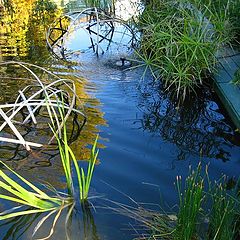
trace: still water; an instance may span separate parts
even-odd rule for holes
[[[38,1],[12,1],[12,5],[7,8],[0,7],[0,57],[1,61],[17,60],[37,64],[45,67],[60,75],[73,79],[76,83],[78,95],[82,102],[83,108],[88,120],[77,139],[72,142],[71,146],[79,160],[85,160],[89,153],[89,148],[99,133],[99,161],[95,169],[90,196],[93,207],[87,210],[77,206],[68,229],[70,239],[115,239],[124,240],[133,239],[137,233],[142,231],[134,220],[116,213],[119,204],[126,204],[133,207],[144,206],[151,209],[158,210],[162,208],[169,211],[177,202],[177,195],[174,183],[177,175],[187,176],[189,169],[189,165],[196,166],[201,161],[205,164],[209,164],[209,174],[212,179],[217,179],[224,173],[233,181],[239,176],[240,164],[240,136],[233,126],[215,93],[206,87],[183,104],[179,105],[166,93],[162,89],[161,83],[154,81],[149,72],[143,67],[127,69],[116,64],[122,56],[131,57],[131,50],[128,29],[125,25],[117,24],[111,46],[103,40],[99,57],[88,46],[88,35],[84,35],[81,28],[74,29],[62,42],[60,48],[65,50],[64,60],[61,51],[53,47],[54,54],[46,48],[46,33],[52,23],[60,18],[62,10],[56,10],[54,4],[49,4],[47,10],[42,11]],[[12,144],[0,143],[0,158],[33,182],[48,181],[59,190],[64,191],[65,186],[58,153],[56,148],[38,150],[28,153],[23,147]],[[9,66],[0,68],[0,103],[14,102],[18,90],[25,86],[24,73],[20,69]],[[39,216],[33,215],[0,223],[1,233],[1,239],[32,239],[32,232]],[[52,239],[66,239],[64,223],[64,213],[57,223]],[[38,233],[38,237],[45,237],[49,230],[49,224],[45,223]],[[43,131],[38,134],[43,142],[47,131]],[[0,203],[1,212],[6,207],[7,203]],[[124,32],[125,43],[119,32]],[[30,132],[26,131],[26,135],[34,137]]]

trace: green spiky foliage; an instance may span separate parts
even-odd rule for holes
[[[216,56],[218,52],[225,44],[229,44],[234,37],[232,33],[233,25],[229,19],[230,18],[228,12],[220,12],[214,11],[207,5],[203,4],[198,0],[189,1],[177,0],[149,0],[145,9],[139,20],[139,27],[142,33],[142,37],[139,50],[137,55],[141,55],[141,59],[145,62],[146,66],[151,67],[151,71],[155,71],[155,79],[161,78],[164,83],[166,88],[176,90],[177,96],[184,98],[188,92],[194,92],[197,86],[200,86],[205,78],[215,71],[216,61]]]
[[[199,165],[196,171],[191,171],[189,176],[186,178],[184,186],[182,186],[181,177],[178,177],[176,183],[179,196],[179,211],[177,215],[177,224],[175,234],[175,239],[180,240],[180,239],[189,240],[193,239],[196,235],[197,230],[198,218],[202,207],[202,203],[204,198],[204,179],[201,175],[201,166]]]
[[[9,218],[18,216],[32,213],[52,211],[57,209],[63,205],[64,200],[57,197],[51,197],[38,188],[16,172],[7,166],[5,163],[1,162],[2,166],[3,166],[9,171],[19,180],[22,182],[21,184],[12,178],[7,175],[3,170],[0,170],[0,178],[1,176],[0,184],[0,188],[6,190],[0,194],[0,198],[17,203],[23,206],[28,206],[32,208],[31,210],[12,212],[7,214],[4,212],[0,214],[0,220],[4,220]],[[29,189],[22,187],[22,184],[25,184]]]
[[[78,162],[73,152],[68,144],[67,132],[66,125],[66,120],[64,116],[64,109],[62,103],[59,103],[58,111],[63,124],[62,131],[59,131],[58,127],[56,127],[53,118],[51,118],[52,122],[51,128],[57,141],[61,158],[63,168],[66,179],[67,188],[70,196],[74,197],[75,187],[73,181],[72,169],[74,169],[76,173],[77,177],[77,182],[79,189],[79,198],[81,202],[87,200],[89,192],[91,182],[96,162],[98,154],[98,150],[96,148],[98,136],[96,138],[92,148],[90,158],[88,161],[88,167],[86,173],[83,168],[78,166]],[[61,132],[61,137],[59,136],[59,132]]]
[[[239,214],[236,210],[239,209],[239,202],[232,192],[227,192],[226,187],[226,177],[217,181],[211,188],[210,186],[209,196],[211,200],[211,207],[209,215],[209,227],[207,237],[207,239],[216,240],[232,240],[236,239],[237,226],[238,222]]]

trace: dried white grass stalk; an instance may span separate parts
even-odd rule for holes
[[[65,122],[69,117],[72,112],[74,112],[86,118],[84,114],[79,110],[75,108],[76,102],[81,102],[80,101],[76,93],[76,87],[73,81],[68,79],[61,79],[56,75],[46,69],[32,64],[20,62],[10,61],[12,62],[0,62],[0,66],[4,65],[13,64],[23,67],[32,77],[28,80],[32,83],[23,89],[19,90],[19,94],[14,103],[8,104],[0,104],[0,114],[4,121],[0,126],[0,132],[8,125],[11,129],[15,135],[17,139],[12,139],[4,137],[0,137],[0,141],[2,141],[24,145],[27,150],[30,150],[30,146],[41,147],[42,144],[25,141],[23,137],[14,124],[16,123],[15,118],[23,108],[26,108],[29,114],[22,120],[21,124],[26,124],[32,118],[33,123],[37,125],[37,111],[43,106],[47,111],[50,119],[54,119],[57,125],[57,134],[61,135],[61,130]],[[37,75],[31,68],[36,68],[51,76],[54,80],[49,83],[40,79]],[[63,108],[67,110],[64,119],[59,118],[57,112],[59,107]],[[38,89],[28,97],[30,91],[33,91],[34,87]],[[63,102],[62,96],[69,100],[67,102]],[[54,140],[54,134],[49,142],[50,143]]]

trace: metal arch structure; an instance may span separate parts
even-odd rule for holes
[[[124,26],[125,30],[122,35],[128,36],[130,40],[127,44],[130,47],[134,49],[137,45],[139,41],[137,35],[131,27],[127,23],[120,19],[109,15],[102,10],[97,8],[88,8],[81,11],[77,11],[66,14],[61,17],[51,25],[47,32],[46,37],[47,45],[49,49],[53,52],[53,54],[59,58],[67,60],[67,56],[74,52],[68,52],[64,45],[68,36],[72,31],[76,31],[77,29],[82,28],[88,36],[90,40],[91,44],[88,48],[93,50],[97,54],[95,55],[103,54],[105,51],[101,48],[101,44],[104,40],[108,42],[108,46],[106,48],[108,51],[109,46],[114,43],[120,45],[120,42],[114,42],[113,36],[116,31],[115,24],[119,24]],[[64,26],[67,21],[68,26]],[[104,27],[104,32],[100,30]],[[54,36],[55,33],[58,36]],[[57,49],[57,51],[54,50]]]
[[[23,68],[25,70],[32,76],[29,78],[30,84],[19,90],[15,102],[11,103],[0,104],[0,133],[4,131],[5,128],[10,128],[14,136],[13,138],[2,136],[0,136],[0,141],[5,142],[23,145],[27,150],[31,150],[31,147],[42,147],[43,143],[28,141],[25,139],[25,135],[21,133],[18,126],[24,126],[28,127],[30,123],[37,127],[41,112],[48,116],[50,123],[55,123],[56,132],[61,138],[61,130],[69,117],[73,113],[80,115],[82,118],[82,124],[84,125],[86,121],[86,117],[79,109],[77,105],[80,101],[76,93],[76,88],[74,83],[72,80],[59,78],[58,76],[43,68],[32,64],[12,61],[13,62],[4,62],[0,63],[0,67],[8,65],[16,65]],[[49,80],[41,80],[37,73],[36,69],[49,77]],[[49,145],[54,140],[54,133],[48,142]],[[63,116],[59,113],[60,109],[65,112]],[[46,127],[49,128],[48,123],[45,123]]]

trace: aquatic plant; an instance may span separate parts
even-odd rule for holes
[[[68,144],[65,129],[64,131],[64,139],[62,139],[62,140],[57,137],[58,144],[62,162],[63,167],[66,179],[68,190],[70,195],[74,195],[74,191],[73,178],[71,173],[72,169],[71,165],[73,164],[77,175],[79,190],[79,197],[81,201],[85,201],[88,197],[89,190],[93,174],[94,169],[98,154],[98,151],[96,151],[97,137],[92,148],[90,158],[89,160],[87,172],[85,173],[83,168],[79,166],[75,156]]]
[[[92,148],[87,173],[84,172],[83,168],[80,168],[74,154],[69,146],[67,142],[67,136],[66,127],[64,124],[63,132],[63,139],[60,139],[56,131],[54,133],[58,142],[61,159],[66,179],[68,194],[63,196],[49,184],[48,188],[54,191],[55,195],[53,198],[28,181],[10,168],[4,163],[0,162],[3,166],[13,174],[16,179],[10,177],[0,169],[0,177],[4,180],[0,180],[0,188],[6,191],[0,194],[0,199],[7,200],[18,204],[19,206],[10,209],[0,213],[0,221],[16,217],[20,217],[25,215],[49,212],[47,215],[42,217],[34,229],[33,237],[39,229],[48,218],[54,214],[56,214],[49,234],[45,239],[49,238],[53,234],[56,223],[61,214],[62,210],[67,207],[70,207],[66,219],[65,224],[68,225],[68,220],[74,208],[76,199],[74,193],[77,189],[73,186],[72,166],[72,162],[77,175],[79,190],[79,197],[81,202],[85,202],[87,199],[95,165],[98,153],[96,150],[97,137]],[[23,188],[24,183],[28,188]],[[17,183],[20,179],[21,183]],[[20,209],[24,208],[24,210]]]
[[[233,191],[228,191],[226,188],[226,179],[224,176],[213,184],[212,184],[209,178],[207,166],[203,175],[202,170],[202,166],[200,163],[195,170],[190,169],[188,177],[183,182],[180,176],[177,177],[176,185],[179,201],[177,213],[172,210],[169,213],[164,211],[158,212],[147,210],[139,206],[136,208],[117,203],[118,208],[117,212],[134,219],[146,226],[148,230],[143,233],[138,239],[158,240],[191,240],[195,239],[228,240],[234,240],[239,238],[239,225],[240,217],[239,208],[240,204],[239,197],[239,182]]]
[[[210,194],[211,202],[212,207],[209,214],[210,215],[209,220],[209,227],[207,237],[207,239],[216,240],[230,240],[235,239],[238,221],[237,223],[237,215],[238,215],[236,211],[239,207],[239,203],[237,199],[227,193],[226,188],[224,185],[225,181],[225,178],[222,179],[224,180],[216,182],[210,190]]]
[[[148,1],[145,9],[139,20],[139,28],[142,32],[142,38],[138,52],[148,67],[149,63],[156,72],[157,78],[161,78],[167,89],[177,89],[177,96],[185,97],[188,92],[192,92],[198,86],[202,84],[204,78],[215,71],[215,65],[217,61],[216,55],[218,51],[225,44],[230,43],[233,35],[227,33],[232,31],[229,23],[227,14],[218,14],[208,8],[208,5],[201,5],[199,0],[194,2],[177,0],[173,1],[155,0]]]
[[[208,16],[211,17],[211,20],[216,27],[216,29],[219,33],[223,34],[225,38],[229,40],[233,43],[239,43],[240,31],[240,24],[239,26],[240,18],[239,14],[240,10],[240,2],[238,1],[222,0],[190,0],[190,2],[196,5],[200,10],[207,7],[208,11]],[[221,23],[225,23],[225,25],[223,24]]]
[[[14,180],[5,174],[4,171],[0,170],[0,177],[4,180],[0,180],[0,187],[10,193],[10,196],[4,193],[0,195],[0,198],[15,202],[24,205],[32,207],[39,210],[21,212],[6,214],[6,212],[0,214],[0,220],[8,219],[8,218],[27,214],[31,212],[35,213],[39,211],[40,212],[54,210],[63,204],[62,200],[56,197],[51,197],[49,196],[34,185],[28,181],[20,175],[14,171],[1,161],[0,163],[8,170],[16,176],[16,177],[33,190],[34,191],[30,191],[25,188],[15,180]]]
[[[83,168],[80,168],[73,152],[68,144],[66,124],[66,115],[69,109],[65,107],[65,94],[59,91],[59,96],[62,98],[56,102],[57,109],[52,108],[51,103],[46,102],[46,107],[52,124],[51,128],[58,143],[61,160],[66,179],[68,194],[63,196],[55,188],[49,184],[48,188],[56,194],[53,198],[31,183],[14,171],[8,167],[5,163],[1,162],[0,163],[12,173],[17,180],[8,176],[0,169],[0,177],[4,180],[0,182],[0,188],[7,192],[0,194],[0,199],[4,199],[21,205],[20,206],[14,207],[4,212],[0,213],[0,220],[4,220],[15,217],[40,213],[49,212],[47,215],[42,217],[34,229],[33,236],[48,218],[54,214],[56,214],[49,234],[45,239],[49,238],[53,234],[56,223],[61,214],[62,210],[67,207],[70,207],[67,214],[65,224],[66,226],[73,210],[77,199],[74,194],[77,189],[73,183],[72,167],[72,163],[77,175],[80,201],[82,202],[87,200],[94,169],[98,154],[96,150],[97,137],[92,148],[89,162],[87,172],[85,173]],[[28,188],[23,187],[24,183]],[[21,179],[21,183],[17,182]],[[24,207],[24,211],[20,209]]]
[[[96,138],[91,151],[90,159],[89,159],[87,172],[85,173],[83,168],[79,167],[78,162],[73,152],[69,146],[68,143],[66,124],[66,119],[64,113],[63,94],[62,96],[62,101],[58,103],[58,110],[60,117],[61,121],[63,122],[63,126],[62,131],[58,131],[59,126],[55,124],[54,118],[50,114],[52,124],[51,128],[57,141],[61,158],[63,168],[66,179],[67,186],[68,192],[70,196],[74,196],[74,192],[75,188],[73,183],[72,168],[72,163],[76,172],[79,189],[79,195],[80,201],[85,201],[88,197],[89,190],[93,174],[94,169],[98,154],[98,150],[96,148],[98,136]]]
[[[42,114],[47,117],[40,127],[47,126],[47,131],[53,129],[53,135],[48,144],[52,143],[55,136],[58,143],[61,161],[66,178],[68,194],[62,193],[56,190],[50,183],[41,184],[46,187],[47,191],[42,190],[6,165],[4,162],[0,161],[0,199],[10,202],[17,205],[0,213],[0,221],[16,218],[23,219],[29,215],[38,216],[29,222],[30,226],[39,216],[40,219],[34,229],[33,236],[37,233],[39,229],[46,221],[54,216],[48,236],[42,239],[48,239],[54,232],[55,226],[63,210],[68,208],[65,223],[66,227],[78,199],[74,193],[79,190],[79,198],[82,203],[87,200],[94,169],[98,154],[96,149],[97,141],[97,137],[92,148],[87,171],[80,167],[73,152],[68,144],[67,128],[66,124],[69,117],[73,112],[80,114],[83,118],[83,126],[86,121],[86,116],[77,108],[80,100],[76,92],[76,87],[74,81],[67,79],[62,79],[55,74],[42,67],[29,63],[10,61],[12,62],[0,62],[0,68],[10,65],[16,67],[21,67],[24,77],[12,78],[26,81],[25,87],[16,94],[16,101],[13,103],[0,104],[0,115],[4,120],[0,127],[0,132],[8,125],[17,138],[8,138],[0,137],[0,141],[22,144],[28,150],[30,150],[30,146],[41,147],[43,144],[25,141],[21,133],[17,128],[17,124],[22,125],[27,124],[29,128],[32,122],[34,127],[40,122]],[[78,185],[73,183],[73,170],[75,170],[78,181]],[[4,167],[11,175],[6,173],[3,169]],[[1,78],[9,79],[4,74]],[[22,117],[16,119],[17,114]],[[50,122],[52,124],[49,129]],[[41,77],[39,75],[40,71]]]
[[[50,216],[55,215],[50,232],[47,238],[53,234],[53,230],[58,219],[61,214],[62,210],[68,206],[72,205],[73,201],[70,197],[66,197],[60,196],[56,191],[56,196],[52,197],[47,194],[13,170],[1,161],[2,166],[12,173],[15,178],[10,177],[2,170],[0,170],[0,176],[1,178],[0,183],[0,187],[2,191],[0,195],[0,199],[10,201],[19,205],[7,210],[0,213],[0,220],[4,220],[21,216],[32,214],[45,213],[49,212],[46,216],[42,217],[34,229],[33,236],[42,225]],[[26,184],[26,188],[22,187]],[[22,183],[18,183],[19,180]]]
[[[46,239],[52,235],[57,221],[60,216],[63,209],[70,206],[66,219],[66,224],[68,223],[68,219],[74,209],[76,198],[74,200],[74,193],[77,189],[73,186],[72,165],[73,164],[77,175],[79,190],[79,197],[81,202],[87,201],[90,186],[96,161],[97,159],[98,151],[96,151],[97,137],[92,148],[87,171],[86,174],[82,168],[80,168],[74,154],[69,146],[67,142],[67,136],[66,127],[64,124],[63,132],[63,139],[60,139],[56,131],[54,133],[58,142],[61,159],[66,179],[68,194],[67,196],[63,196],[59,193],[50,185],[50,190],[54,189],[55,195],[53,198],[28,181],[10,168],[4,163],[0,162],[4,167],[12,173],[17,180],[8,176],[4,171],[0,170],[0,177],[4,180],[0,180],[0,188],[6,192],[0,194],[0,199],[11,201],[20,205],[0,213],[0,221],[30,214],[49,212],[46,216],[42,217],[34,229],[33,236],[37,232],[42,225],[51,215],[56,214],[49,234]],[[23,183],[29,188],[23,188]],[[21,179],[21,183],[17,182]],[[24,210],[20,209],[24,208]]]
[[[201,165],[199,165],[196,171],[192,171],[188,177],[186,178],[184,188],[182,189],[181,177],[177,177],[177,181],[176,184],[178,192],[179,200],[179,211],[177,215],[177,222],[175,234],[175,239],[179,239],[190,240],[196,237],[196,231],[197,223],[201,208],[204,197],[204,179],[201,175]]]
[[[177,182],[177,186],[180,202],[179,207],[179,211],[177,215],[176,230],[174,233],[174,239],[196,239],[200,236],[210,240],[230,240],[237,239],[238,230],[237,226],[239,217],[239,201],[236,189],[232,191],[227,191],[226,186],[227,178],[224,176],[213,184],[212,183],[209,178],[208,171],[208,167],[206,167],[205,174],[203,177],[201,173],[201,165],[199,165],[197,169],[190,174],[185,181],[185,185],[182,191],[179,185],[179,179]],[[203,225],[203,221],[208,224],[204,229],[208,232],[203,233],[198,231],[197,226]],[[203,200],[206,199],[207,208],[203,206]]]

